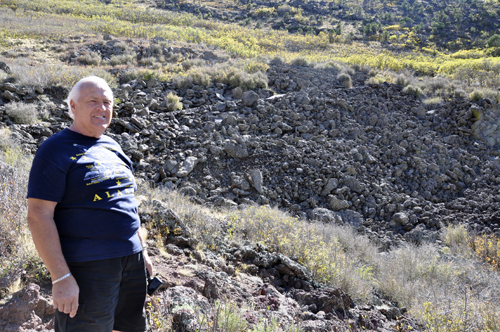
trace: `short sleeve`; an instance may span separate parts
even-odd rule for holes
[[[61,202],[65,192],[66,184],[66,171],[61,167],[46,157],[37,153],[34,159],[30,173],[29,178],[27,198],[34,198],[56,202]],[[51,159],[58,160],[54,155]]]

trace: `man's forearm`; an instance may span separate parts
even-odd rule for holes
[[[71,274],[63,255],[60,243],[60,238],[54,220],[54,211],[57,203],[38,199],[28,198],[28,215],[27,219],[35,246],[40,256],[50,272],[53,283],[52,294],[55,309],[70,315],[70,317],[75,317],[78,308],[79,288],[75,279]]]
[[[31,200],[30,198],[28,206],[28,223],[36,249],[50,273],[53,281],[69,273],[69,269],[62,253],[59,236],[53,217],[53,213],[47,208],[46,204]]]

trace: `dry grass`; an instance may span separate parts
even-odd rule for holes
[[[22,86],[33,87],[46,88],[54,86],[61,86],[67,88],[71,87],[83,77],[94,75],[104,78],[112,88],[117,86],[115,77],[101,67],[91,68],[81,66],[70,66],[59,63],[38,63],[28,58],[23,58],[9,59],[0,57],[0,61],[5,62],[10,68],[17,83]]]
[[[235,211],[214,211],[192,204],[185,198],[174,193],[155,189],[153,195],[161,195],[192,229],[194,234],[204,241],[209,240],[211,244],[204,248],[217,249],[220,241],[240,242],[244,241],[259,242],[271,250],[283,253],[295,259],[309,269],[315,279],[343,289],[359,301],[366,301],[375,293],[408,308],[413,316],[421,321],[431,331],[461,331],[465,330],[496,331],[500,325],[498,310],[500,304],[495,290],[500,289],[500,274],[479,260],[469,246],[470,235],[463,226],[450,226],[442,233],[442,240],[446,246],[441,248],[433,244],[425,244],[421,246],[409,245],[386,252],[379,252],[374,244],[367,238],[358,234],[353,229],[326,224],[305,222],[294,218],[278,210],[265,207],[251,207]],[[210,230],[205,227],[211,225]]]
[[[10,140],[8,131],[4,129],[0,129],[0,276],[16,274],[19,271],[26,271],[26,278],[30,280],[42,278],[44,279],[48,278],[48,272],[43,266],[41,259],[39,258],[32,241],[26,220],[27,210],[27,202],[25,197],[29,171],[31,164],[32,156],[24,154],[18,146]]]

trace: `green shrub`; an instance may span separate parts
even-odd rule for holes
[[[403,92],[407,94],[412,96],[417,97],[421,96],[423,94],[422,90],[418,87],[411,85],[407,85],[403,90]]]
[[[114,43],[114,47],[119,49],[123,51],[128,50],[129,48],[127,44],[123,42],[119,42],[115,44]]]
[[[375,77],[380,71],[376,69],[371,69],[368,71],[368,75],[372,77]]]
[[[407,86],[409,83],[409,81],[405,75],[401,74],[397,75],[394,81],[394,84],[398,85]]]
[[[154,57],[144,57],[140,59],[139,62],[141,65],[146,66],[153,65],[156,61],[157,59]]]
[[[121,55],[114,55],[108,60],[108,64],[112,66],[123,65],[127,65],[132,66],[135,62],[136,57],[134,55],[130,54],[125,54]]]
[[[217,301],[215,305],[216,309],[216,320],[218,328],[222,331],[233,332],[242,332],[248,330],[248,324],[246,320],[243,316],[243,311],[241,308],[237,307],[235,303],[229,302],[224,303]]]
[[[466,227],[462,224],[458,225],[453,225],[449,224],[446,228],[442,228],[441,233],[441,237],[445,244],[449,247],[454,247],[467,246],[468,241],[469,237],[469,234]]]
[[[177,96],[174,92],[170,92],[166,97],[166,103],[167,109],[168,111],[172,111],[181,110],[183,106],[183,105],[180,101],[180,97]]]
[[[352,76],[355,75],[355,71],[356,71],[354,67],[344,67],[342,71]]]
[[[290,63],[293,65],[298,66],[308,66],[309,64],[309,62],[307,58],[303,57],[297,57],[293,59],[292,59]]]
[[[311,272],[314,279],[327,284],[340,287],[356,299],[367,299],[372,289],[372,272],[369,266],[364,265],[362,261],[352,259],[350,249],[355,246],[343,247],[347,244],[340,241],[339,231],[333,226],[321,223],[311,223],[293,218],[281,211],[266,207],[249,207],[240,211],[230,212],[230,239],[240,241],[245,240],[262,243],[270,249],[294,258]]]
[[[168,55],[167,53],[167,58],[171,61],[175,63],[182,62],[182,61],[184,58],[184,56],[182,54],[178,53],[169,53]]]
[[[496,34],[492,36],[487,40],[486,45],[488,48],[495,47],[500,47],[500,35]]]
[[[471,99],[473,101],[478,101],[482,99],[484,99],[484,95],[483,91],[479,90],[475,90],[469,94],[469,99]]]
[[[181,89],[187,89],[192,87],[193,83],[193,77],[189,75],[175,75],[172,80],[176,88]]]
[[[205,72],[195,72],[197,71],[190,73],[190,77],[192,78],[192,83],[199,86],[206,87],[211,83],[211,79],[209,75]]]
[[[77,59],[79,61],[83,63],[84,64],[95,66],[97,66],[101,63],[102,59],[100,55],[96,52],[91,52],[84,55],[79,56]]]
[[[183,61],[182,64],[181,64],[184,69],[184,70],[188,70],[192,68],[193,67],[200,67],[204,65],[205,65],[206,62],[204,60],[200,59],[190,59]]]
[[[285,14],[289,14],[289,15],[294,13],[297,11],[296,8],[292,7],[288,5],[282,5],[278,7],[277,11],[279,16],[285,16]]]
[[[22,102],[11,102],[6,105],[6,113],[13,119],[15,123],[22,124],[33,124],[38,122],[40,117],[40,113],[37,108],[38,108],[38,104],[29,104]]]
[[[384,82],[385,81],[383,77],[378,76],[376,77],[370,77],[366,82],[366,84],[380,84]]]
[[[445,78],[440,77],[436,77],[426,83],[427,88],[434,92],[438,90],[442,90],[446,88],[446,87],[449,83],[449,80]]]
[[[340,63],[332,61],[330,61],[325,64],[325,65],[327,68],[331,68],[335,70],[336,71],[340,71],[344,68],[343,67]]]
[[[346,72],[342,72],[337,75],[337,79],[347,88],[352,88],[352,80],[351,76],[347,73]]]
[[[458,98],[466,98],[467,96],[467,92],[465,90],[458,88],[460,89],[455,89],[453,92],[453,97]]]
[[[426,106],[431,107],[442,104],[444,100],[440,97],[430,97],[432,98],[427,98],[423,100],[423,104]]]

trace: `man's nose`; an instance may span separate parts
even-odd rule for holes
[[[99,101],[97,104],[97,108],[100,110],[104,110],[106,109],[106,105],[105,105],[104,101]]]

